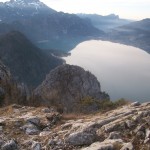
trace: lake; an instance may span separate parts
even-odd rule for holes
[[[71,55],[63,58],[65,59],[67,64],[71,64],[80,66],[94,74],[100,82],[102,91],[106,91],[110,96],[111,100],[115,100],[117,99],[124,98],[133,101],[142,101],[140,102],[149,101],[150,99],[150,54],[138,48],[133,47],[111,42],[106,41],[94,40],[90,40],[92,41],[88,41],[78,44],[74,49],[70,51]]]

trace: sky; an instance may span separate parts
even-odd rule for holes
[[[86,13],[91,14],[96,13],[102,15],[106,15],[114,13],[114,14],[118,15],[122,18],[137,20],[138,20],[146,18],[150,18],[150,0],[40,0],[49,6],[50,7],[58,11],[61,11],[69,13]],[[4,0],[0,0],[1,1],[6,1]]]

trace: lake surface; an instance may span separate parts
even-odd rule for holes
[[[104,41],[90,40],[92,41],[87,41],[79,44],[77,47],[72,50],[71,51],[71,56],[65,57],[63,58],[65,59],[67,64],[70,64],[77,65],[82,67],[86,70],[88,70],[94,74],[100,82],[102,91],[106,91],[110,96],[111,99],[114,100],[118,99],[123,98],[134,101],[139,101],[143,102],[146,101],[150,101],[150,54],[138,48],[133,47],[115,43]]]

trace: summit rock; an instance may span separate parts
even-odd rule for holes
[[[38,103],[41,103],[45,105],[54,105],[62,108],[64,112],[73,112],[78,110],[80,105],[84,103],[88,103],[92,102],[90,98],[97,99],[95,100],[109,99],[109,96],[101,91],[101,89],[100,84],[95,76],[88,71],[86,71],[80,67],[72,65],[67,65],[67,64],[58,67],[51,71],[46,77],[46,78],[41,85],[37,87],[34,93],[39,96],[41,97],[41,98]],[[89,111],[94,111],[97,109],[97,105],[98,104],[94,103],[87,108],[85,108]]]

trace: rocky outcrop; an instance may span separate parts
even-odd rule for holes
[[[27,97],[26,91],[26,87],[25,89],[24,85],[18,85],[13,79],[8,68],[0,61],[0,107],[4,105],[6,105],[14,103],[26,104],[26,95]]]
[[[7,89],[11,88],[10,87],[11,78],[10,73],[7,67],[0,61],[0,105],[3,105],[5,97],[9,94],[7,94]]]
[[[109,96],[101,91],[100,83],[99,83],[97,79],[94,75],[87,71],[86,71],[80,67],[66,64],[56,68],[49,73],[46,78],[43,82],[34,92],[36,96],[40,96],[42,98],[37,102],[34,103],[40,103],[47,106],[54,105],[62,108],[64,112],[73,112],[80,111],[80,106],[84,103],[91,103],[84,109],[89,112],[94,110],[96,111],[98,108],[96,101],[92,103],[88,98],[88,97],[93,98],[97,100],[109,99]],[[83,100],[85,101],[83,103],[82,99]]]
[[[0,149],[13,149],[18,150],[26,149],[41,150],[45,149],[52,150],[106,150],[139,150],[143,149],[145,150],[149,150],[150,144],[150,103],[144,103],[137,106],[133,104],[129,104],[116,109],[117,110],[112,110],[105,113],[96,113],[88,115],[73,116],[69,119],[67,114],[61,115],[52,108],[42,107],[37,108],[24,106],[14,105],[0,109]],[[130,120],[135,126],[128,126],[127,123]]]

